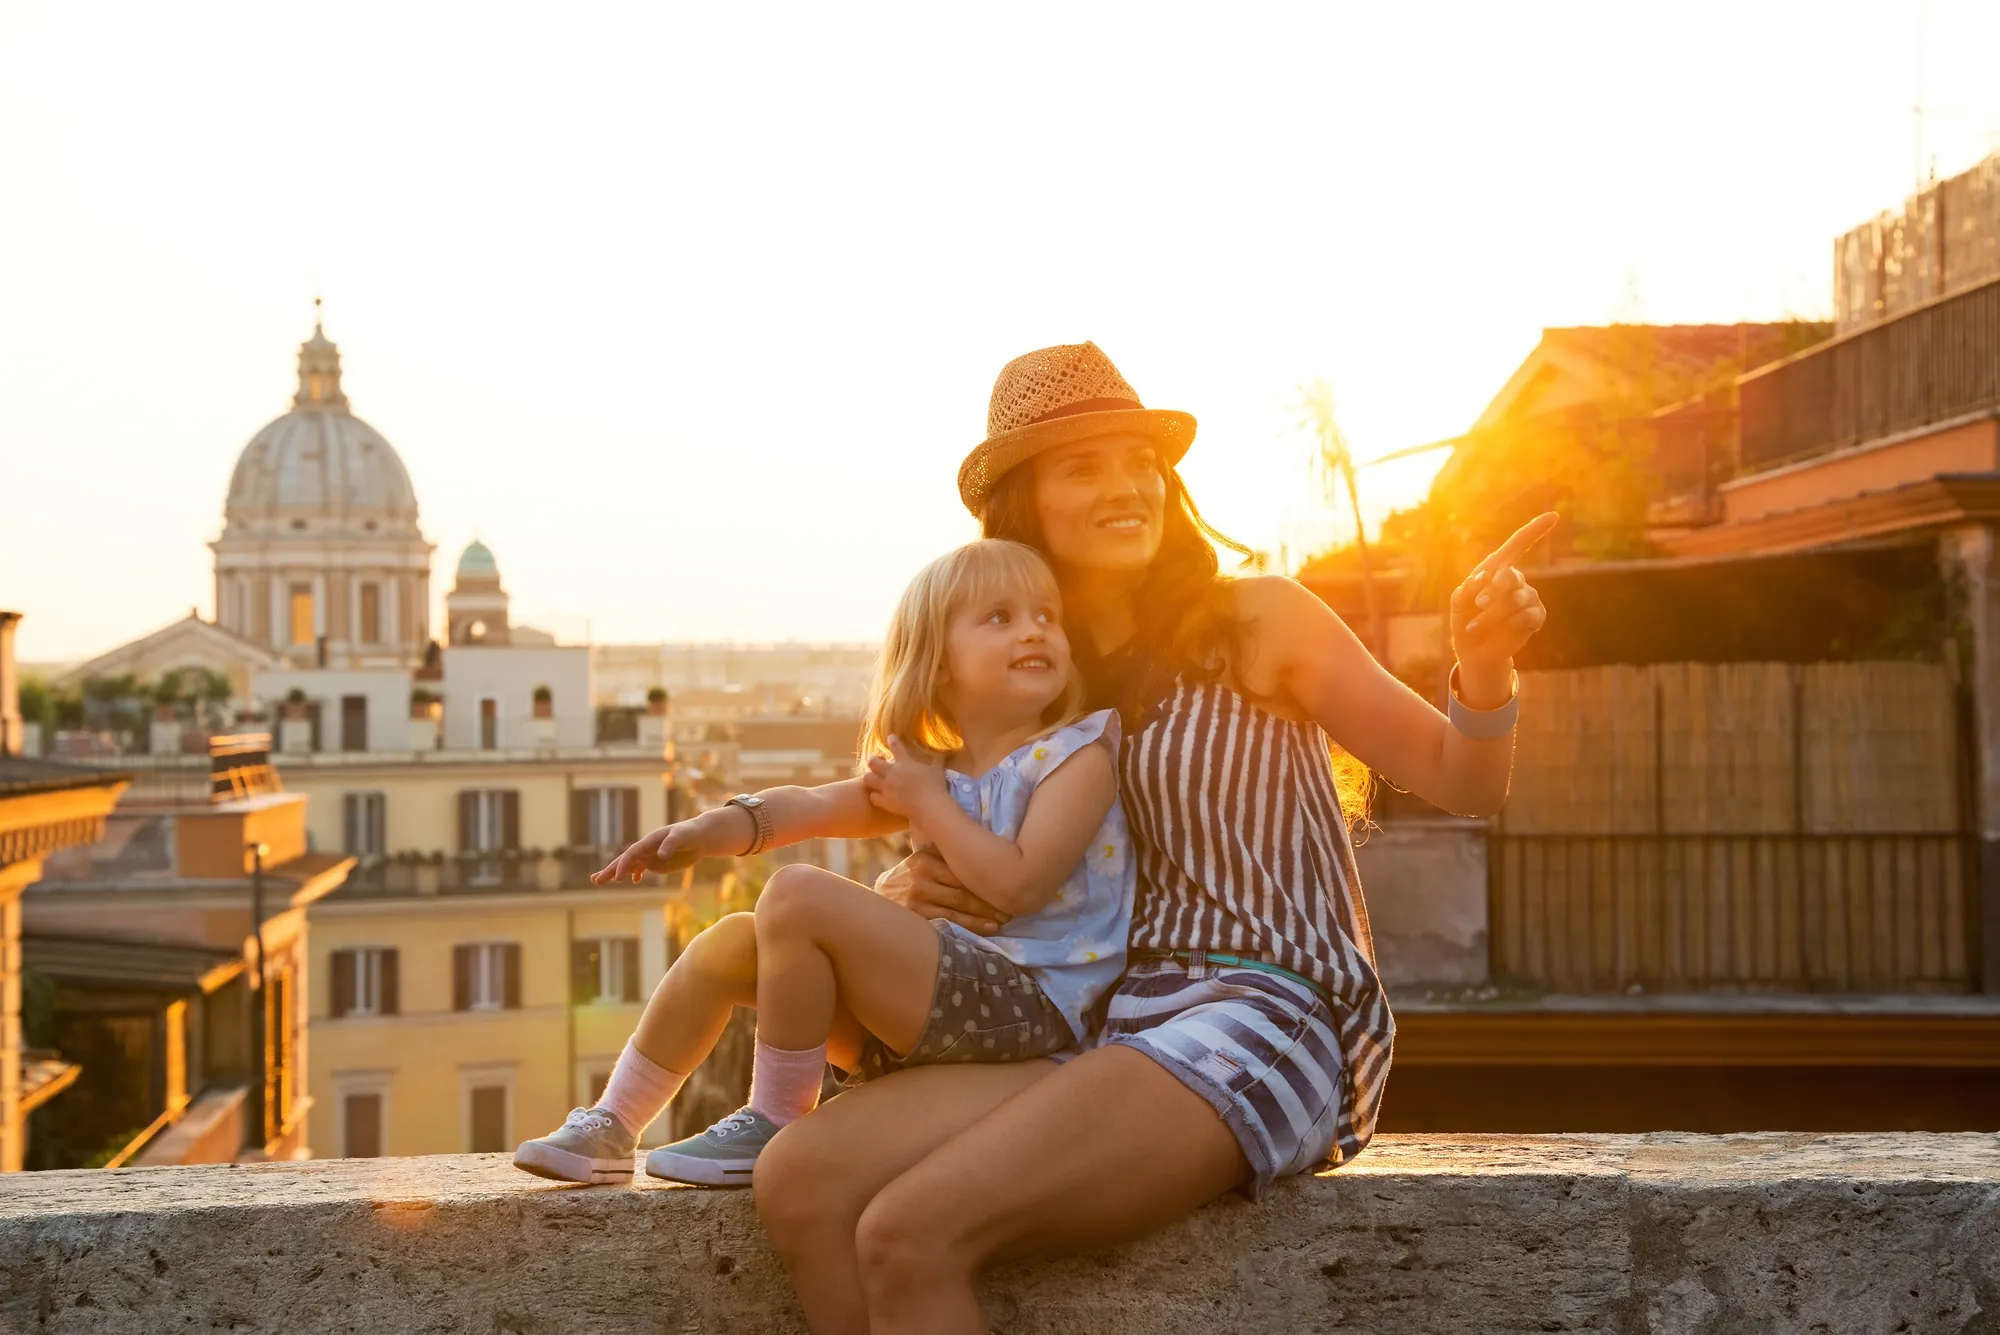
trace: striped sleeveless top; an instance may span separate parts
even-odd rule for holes
[[[1346,1098],[1336,1131],[1335,1162],[1344,1164],[1372,1137],[1392,1052],[1394,1022],[1378,976],[1368,918],[1328,753],[1328,740],[1317,724],[1281,720],[1223,685],[1180,677],[1130,724],[1121,762],[1121,792],[1137,856],[1138,888],[1130,939],[1132,950],[1200,950],[1257,957],[1312,979],[1328,992],[1342,1051]]]

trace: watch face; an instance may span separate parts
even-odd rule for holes
[[[735,803],[747,807],[760,807],[765,804],[762,798],[750,795],[742,795],[732,799]]]

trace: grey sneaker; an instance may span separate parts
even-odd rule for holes
[[[647,1174],[670,1181],[715,1186],[750,1186],[756,1158],[780,1128],[760,1114],[747,1107],[722,1119],[702,1133],[653,1150],[645,1160]]]
[[[634,1170],[636,1139],[612,1113],[598,1108],[577,1108],[570,1113],[561,1128],[547,1136],[522,1143],[512,1160],[517,1168],[545,1178],[584,1184],[629,1181]]]

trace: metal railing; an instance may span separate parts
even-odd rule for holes
[[[2000,408],[2000,279],[1935,300],[1745,376],[1739,383],[1741,468],[1753,470]]]
[[[558,853],[502,852],[411,857],[362,856],[348,876],[343,893],[391,896],[445,894],[521,893],[590,887],[589,876],[605,866],[619,849],[568,849]],[[656,884],[657,878],[648,876],[646,884]]]

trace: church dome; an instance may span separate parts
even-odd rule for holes
[[[475,576],[498,577],[497,562],[491,550],[482,542],[475,539],[464,549],[457,566],[458,577]]]
[[[299,383],[292,410],[263,427],[242,451],[232,476],[225,506],[225,530],[240,533],[308,532],[391,537],[418,536],[416,498],[410,478],[395,450],[381,434],[351,412],[341,387],[338,350],[316,324],[312,338],[300,346]]]

